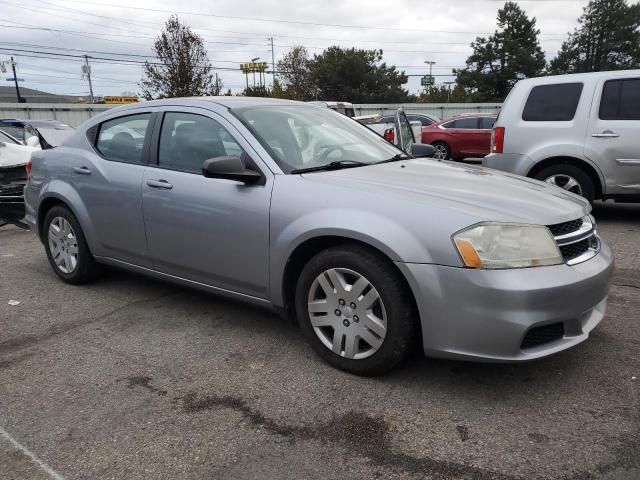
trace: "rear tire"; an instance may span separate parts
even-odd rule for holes
[[[581,196],[593,203],[595,196],[595,187],[593,182],[589,175],[582,169],[576,166],[568,164],[557,164],[545,168],[534,175],[534,178],[560,187],[566,190]]]
[[[435,152],[433,158],[437,160],[449,160],[451,157],[451,152],[449,146],[443,142],[435,142],[431,144],[435,148]]]
[[[373,250],[353,245],[344,245],[320,252],[305,265],[298,280],[295,298],[296,314],[302,331],[314,350],[328,363],[339,369],[359,375],[379,375],[385,373],[406,358],[414,346],[417,329],[414,302],[405,282],[388,259]]]
[[[95,278],[101,271],[101,267],[94,259],[87,244],[81,228],[73,213],[66,207],[59,205],[53,207],[47,212],[43,225],[44,241],[47,257],[54,271],[64,282],[77,285],[85,283]]]

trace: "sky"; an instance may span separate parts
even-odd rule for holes
[[[437,84],[453,80],[451,68],[462,67],[471,51],[470,43],[478,36],[491,34],[495,30],[497,10],[505,3],[501,0],[306,0],[302,1],[268,0],[207,1],[189,0],[138,0],[132,3],[121,0],[0,0],[0,62],[15,58],[22,86],[59,94],[88,95],[88,83],[81,78],[82,55],[89,55],[95,95],[120,95],[126,92],[139,92],[138,84],[142,76],[141,61],[153,59],[152,43],[170,14],[175,13],[205,40],[210,60],[223,82],[223,86],[236,93],[244,89],[245,79],[238,66],[256,57],[271,64],[271,48],[269,38],[273,37],[276,63],[293,45],[304,45],[312,55],[332,45],[383,50],[385,62],[410,75],[407,87],[411,93],[420,93],[420,76],[430,71],[424,61],[435,61],[433,71]],[[573,30],[587,0],[527,0],[518,2],[528,15],[536,18],[541,34],[541,44],[549,60],[554,57],[569,31]],[[1,75],[3,85],[13,85],[5,79],[13,77],[9,70]],[[267,75],[267,84],[271,84],[271,75]]]

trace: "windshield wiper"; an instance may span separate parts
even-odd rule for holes
[[[337,170],[345,168],[350,168],[371,165],[370,163],[363,162],[351,160],[342,160],[338,161],[333,161],[329,163],[324,165],[304,168],[292,170],[290,173],[293,174],[306,173],[320,171],[324,171]]]
[[[374,164],[380,164],[393,162],[397,161],[410,159],[415,158],[407,154],[402,153],[398,154],[397,154],[392,157],[388,159],[377,162]]]

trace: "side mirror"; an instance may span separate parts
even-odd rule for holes
[[[415,143],[411,145],[411,156],[419,158],[432,158],[435,154],[435,149],[432,145],[428,144]]]
[[[247,169],[244,161],[241,157],[235,156],[221,156],[208,159],[203,162],[202,171],[203,175],[208,178],[214,178],[234,180],[247,184],[253,184],[257,183],[262,179],[262,175],[256,171]]]

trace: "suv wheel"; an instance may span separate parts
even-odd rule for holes
[[[535,178],[557,186],[571,192],[586,198],[591,203],[595,200],[595,188],[593,182],[587,173],[579,167],[567,164],[559,164],[545,168],[536,174]]]
[[[416,330],[413,300],[400,276],[386,258],[376,252],[353,246],[343,246],[326,250],[313,257],[304,268],[299,279],[296,291],[296,313],[303,332],[313,348],[322,358],[337,368],[361,375],[374,375],[384,373],[402,361],[409,353],[413,344]]]
[[[45,234],[45,248],[48,259],[55,273],[64,281],[71,284],[81,284],[93,279],[100,270],[99,266],[95,261],[87,245],[81,228],[74,215],[64,206],[55,206],[48,211],[45,218],[43,227]]]

